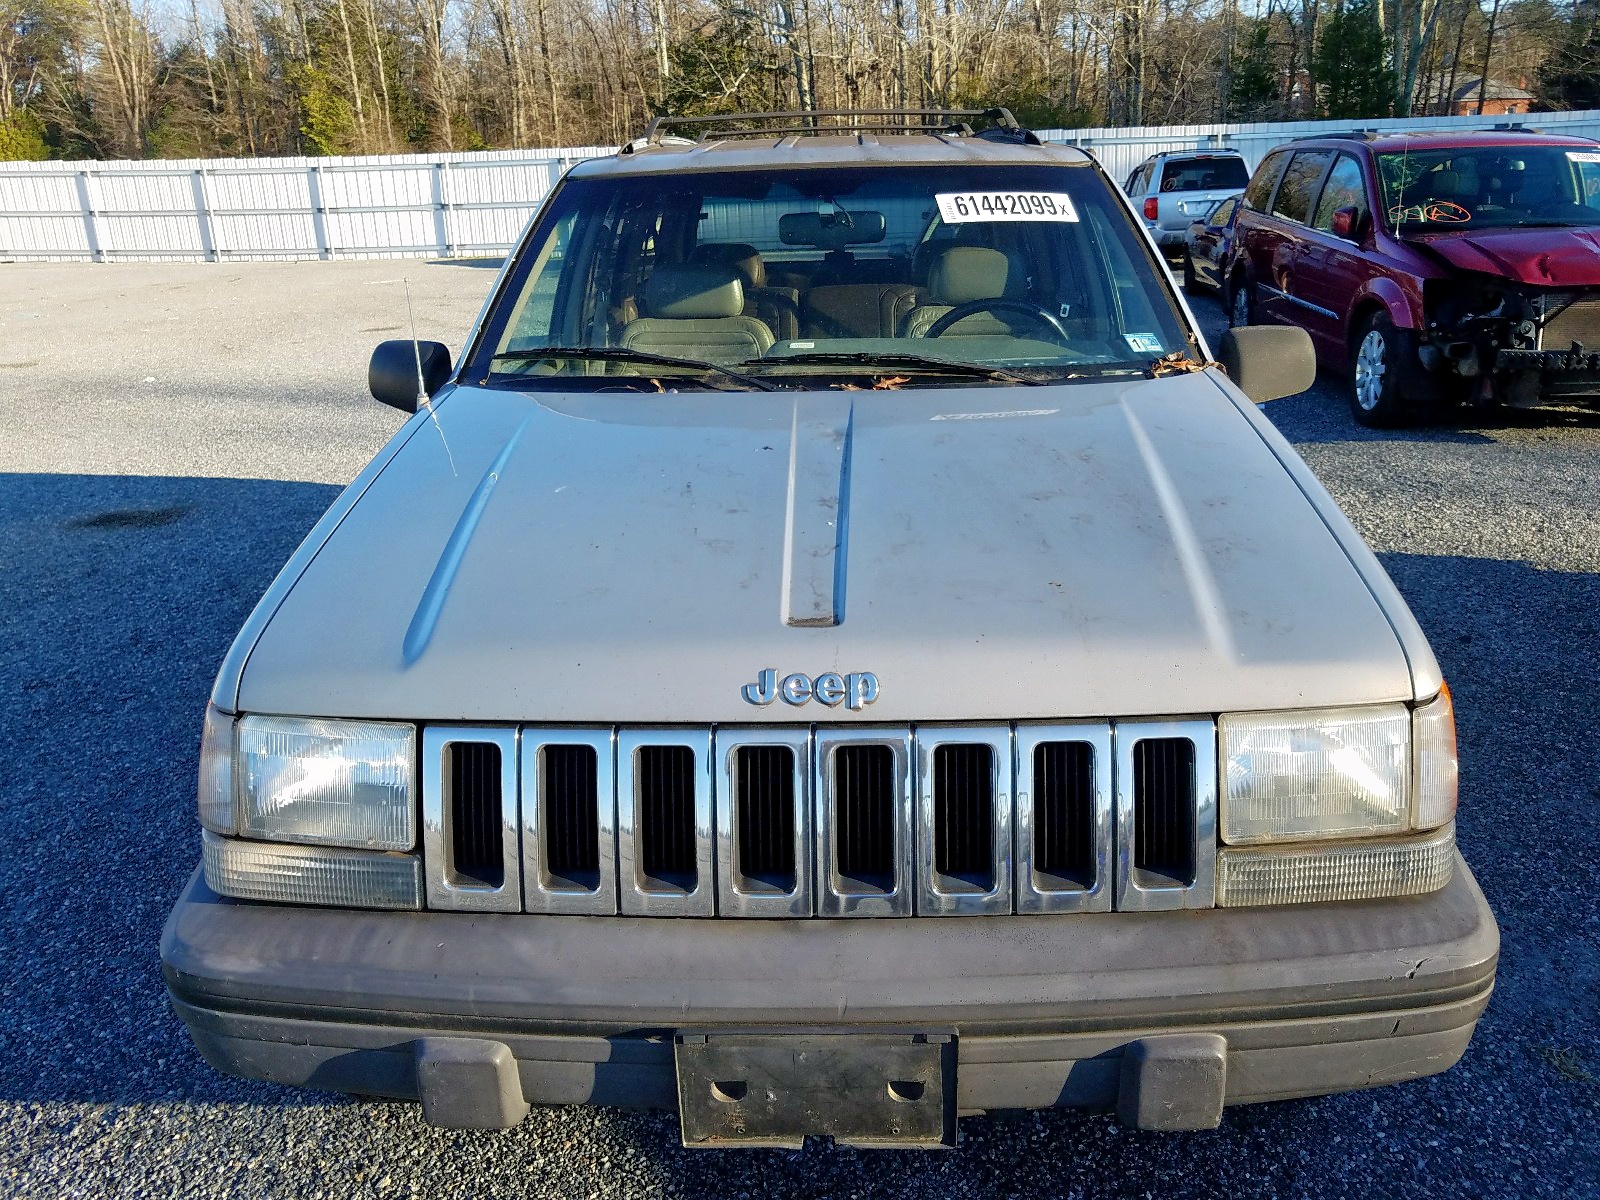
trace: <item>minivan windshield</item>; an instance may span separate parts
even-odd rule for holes
[[[874,386],[905,387],[1050,382],[1146,373],[1165,355],[1191,352],[1185,325],[1147,247],[1100,173],[1083,166],[880,166],[651,174],[568,179],[552,198],[517,256],[469,374],[492,385],[533,388],[637,387],[770,388],[845,386],[862,375]]]
[[[1488,227],[1600,226],[1600,146],[1502,146],[1383,153],[1376,156],[1386,218],[1390,226],[1404,231],[1469,231]]]

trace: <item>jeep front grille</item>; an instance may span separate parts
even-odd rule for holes
[[[1211,907],[1216,824],[1216,738],[1210,720],[913,727],[524,728],[432,726],[423,731],[424,854],[430,908],[600,914],[759,917],[964,915]]]

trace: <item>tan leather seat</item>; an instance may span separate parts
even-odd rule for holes
[[[645,284],[643,300],[644,317],[628,322],[622,329],[618,344],[625,348],[723,363],[761,357],[774,343],[773,331],[761,321],[743,314],[745,303],[742,281],[732,267],[685,264],[658,264]]]
[[[862,283],[858,284],[827,284],[810,288],[804,294],[801,310],[801,329],[805,336],[816,338],[895,338],[900,322],[915,308],[920,292],[908,284]]]
[[[1024,275],[1010,257],[1000,250],[980,246],[952,245],[943,248],[930,266],[926,302],[914,309],[906,319],[901,337],[922,338],[936,321],[960,305],[979,300],[996,299],[1021,294],[1025,281]],[[976,313],[957,322],[942,336],[986,336],[1011,334],[1012,330],[1002,319],[989,313]]]
[[[723,266],[733,269],[743,284],[745,301],[743,315],[754,317],[768,326],[779,340],[795,339],[800,335],[799,308],[799,293],[797,289],[778,287],[770,285],[764,260],[755,246],[742,243],[703,243],[695,247],[690,256],[691,263]]]

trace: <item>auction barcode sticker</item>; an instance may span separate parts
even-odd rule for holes
[[[971,222],[1033,221],[1077,222],[1079,218],[1070,197],[1062,192],[984,191],[980,192],[940,193],[935,196],[942,220],[949,225]]]

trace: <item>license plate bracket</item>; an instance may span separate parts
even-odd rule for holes
[[[688,1147],[751,1147],[800,1148],[806,1136],[827,1135],[839,1143],[863,1147],[938,1148],[955,1146],[956,1040],[948,1031],[834,1033],[799,1031],[775,1033],[680,1033],[674,1041],[683,1144]]]

